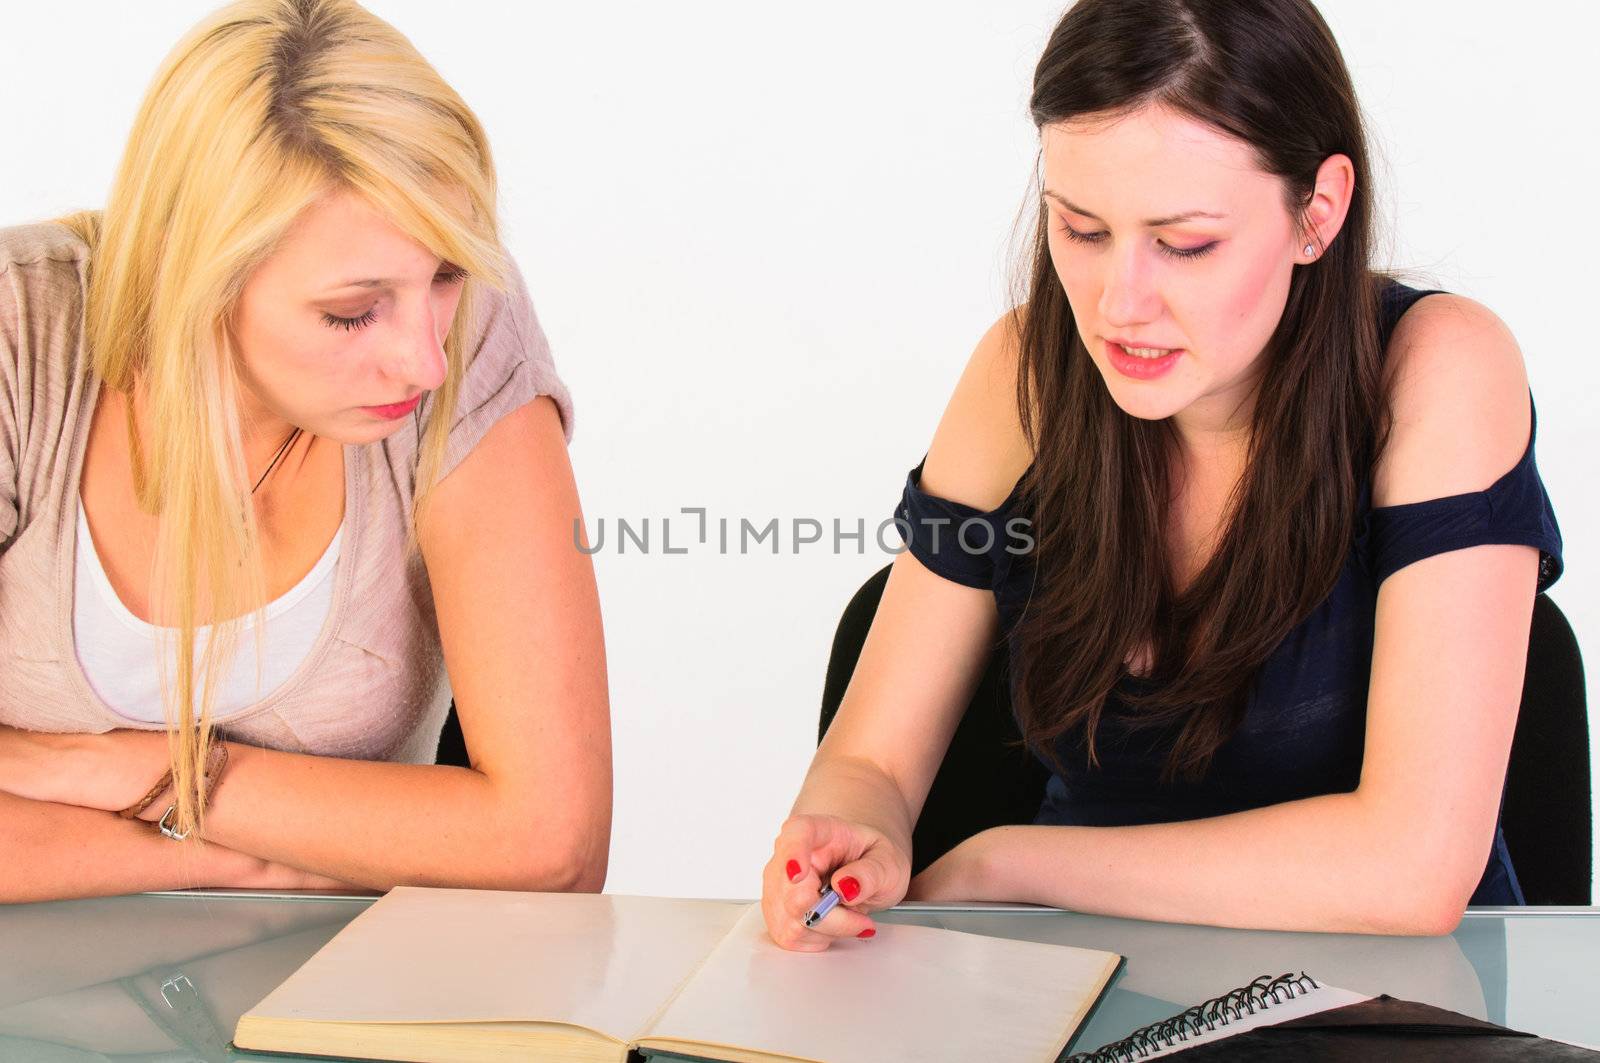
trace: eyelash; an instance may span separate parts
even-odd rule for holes
[[[370,309],[358,317],[348,318],[326,313],[322,314],[323,322],[329,327],[351,331],[369,326],[376,317],[375,309]],[[457,267],[437,275],[434,280],[448,284],[456,284],[466,279],[469,275],[466,270]]]
[[[366,327],[375,319],[375,310],[370,310],[355,318],[346,318],[326,313],[322,315],[324,323],[330,327],[341,328],[348,331]]]
[[[1173,248],[1163,244],[1158,245],[1161,252],[1171,258],[1182,260],[1192,260],[1200,258],[1212,252],[1218,244],[1214,241],[1200,247],[1186,250]],[[1080,233],[1065,224],[1058,224],[1058,229],[1064,237],[1074,242],[1090,245],[1097,245],[1104,239],[1105,233],[1092,235]]]

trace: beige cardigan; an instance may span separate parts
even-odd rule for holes
[[[149,727],[114,714],[93,692],[76,657],[72,629],[78,492],[87,432],[99,387],[83,337],[84,280],[88,249],[70,230],[54,222],[0,228],[0,604],[0,724],[44,732],[97,733],[120,727]],[[402,429],[379,443],[344,447],[345,523],[329,616],[299,669],[262,701],[216,718],[221,735],[273,749],[361,759],[432,763],[451,696],[427,573],[419,557],[404,560],[404,542],[418,452],[417,429],[409,418]],[[443,469],[452,470],[502,415],[545,393],[556,401],[569,442],[573,425],[572,401],[555,368],[520,272],[508,296],[488,290],[480,299],[472,358],[464,377]],[[420,409],[424,424],[432,406],[429,394]],[[238,652],[254,652],[247,638]]]

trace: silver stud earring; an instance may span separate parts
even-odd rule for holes
[[[1303,253],[1308,256],[1314,256],[1314,248],[1312,244],[1308,243],[1303,249]]]

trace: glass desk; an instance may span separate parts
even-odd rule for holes
[[[236,1020],[373,901],[371,896],[200,891],[0,907],[0,1061],[174,1063],[283,1059],[228,1048]],[[910,905],[877,915],[882,920],[1115,951],[1128,961],[1073,1045],[1074,1051],[1095,1048],[1264,974],[1301,973],[1346,989],[1422,1001],[1522,1030],[1593,1046],[1600,1041],[1600,908],[1471,908],[1458,929],[1449,936],[1421,938],[1250,931],[1129,920],[1017,906],[970,907]]]

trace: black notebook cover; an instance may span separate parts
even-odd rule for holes
[[[1196,1063],[1208,1061],[1322,1061],[1326,1063],[1368,1063],[1373,1060],[1418,1061],[1425,1063],[1509,1063],[1516,1061],[1567,1063],[1598,1063],[1600,1052],[1517,1031],[1430,1005],[1381,995],[1370,1000],[1254,1029],[1170,1053],[1170,1058]]]

